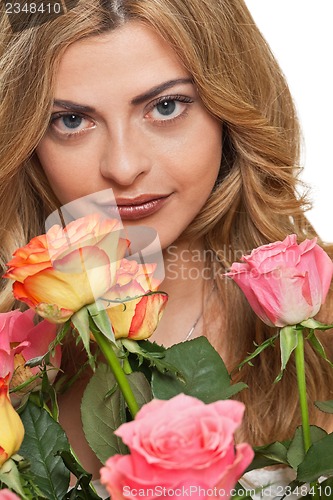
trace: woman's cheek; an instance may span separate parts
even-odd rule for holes
[[[98,167],[94,168],[98,160],[92,149],[88,147],[74,147],[70,145],[63,146],[51,144],[46,140],[37,148],[36,153],[46,176],[52,189],[59,200],[63,204],[91,193],[91,186],[94,185],[94,174]]]

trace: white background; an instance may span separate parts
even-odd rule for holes
[[[320,235],[324,240],[333,242],[333,161],[332,156],[333,134],[333,0],[245,0],[248,7],[256,23],[268,42],[286,77],[296,104],[303,132],[303,147],[302,164],[304,168],[301,178],[311,187],[310,198],[313,203],[313,209],[308,213],[308,217]]]

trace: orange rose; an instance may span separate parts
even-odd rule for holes
[[[110,302],[110,306],[106,310],[111,322],[114,333],[116,338],[129,338],[133,340],[141,340],[150,337],[155,330],[160,320],[168,299],[167,293],[161,292],[155,292],[159,283],[153,276],[157,264],[147,264],[143,265],[122,258],[116,274],[116,283],[103,298]]]
[[[44,235],[33,238],[27,245],[17,250],[14,254],[14,258],[7,264],[9,268],[4,277],[16,280],[13,286],[13,291],[15,298],[26,303],[40,315],[55,323],[63,323],[84,306],[92,303],[106,292],[114,283],[118,260],[124,256],[128,244],[127,240],[118,238],[121,225],[118,220],[108,219],[102,219],[97,213],[79,219],[68,224],[64,230],[60,225],[55,225]]]

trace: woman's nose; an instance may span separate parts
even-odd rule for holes
[[[133,184],[137,177],[148,172],[151,168],[151,163],[149,154],[150,149],[144,138],[137,130],[130,133],[128,129],[125,133],[114,134],[106,139],[100,164],[100,171],[102,176],[120,185],[129,185]]]

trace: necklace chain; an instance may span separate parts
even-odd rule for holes
[[[189,331],[183,341],[184,342],[188,340],[189,340],[193,333],[196,327],[196,326],[203,315],[203,310],[202,310],[196,319],[194,323]],[[215,290],[216,284],[214,279],[213,286],[211,292],[211,293]]]
[[[189,340],[189,339],[193,333],[197,324],[201,318],[203,314],[203,311],[202,311],[195,321],[193,325],[187,334],[183,341],[185,341]]]

